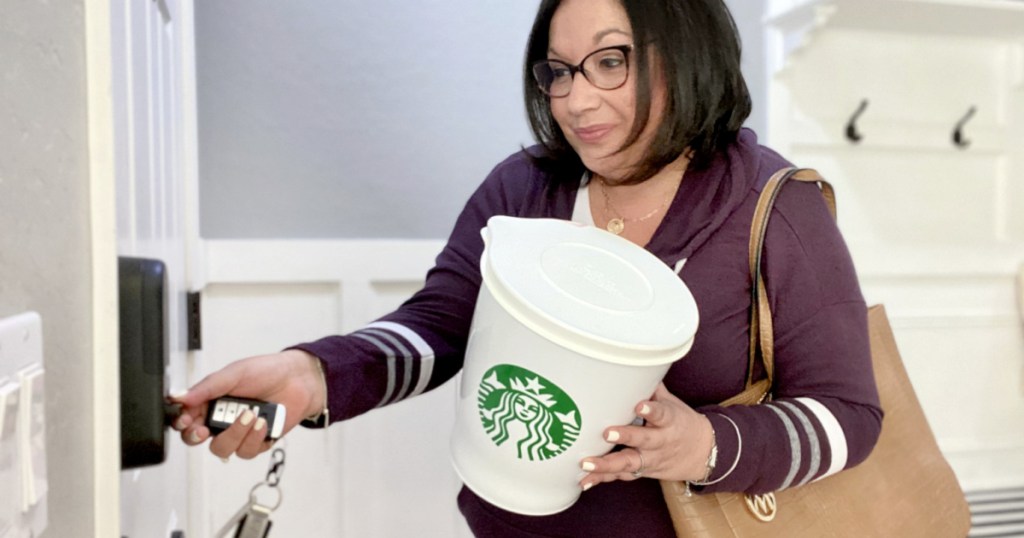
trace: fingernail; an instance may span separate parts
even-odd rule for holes
[[[589,483],[584,484],[582,488],[582,489],[584,492],[589,490],[593,485],[593,483],[591,483],[587,482]]]
[[[189,438],[190,442],[195,443],[199,443],[200,439],[197,432],[193,431],[189,434]]]
[[[180,399],[188,394],[188,389],[174,389],[169,392],[168,396],[172,399]]]
[[[650,412],[650,408],[647,404],[643,404],[639,412],[642,415],[646,415]]]
[[[254,418],[254,414],[250,410],[246,410],[241,416],[240,421],[243,426],[248,426],[252,422]]]
[[[589,461],[585,461],[581,463],[581,469],[588,472],[593,471],[596,469],[595,464]]]
[[[254,428],[257,432],[263,430],[266,425],[266,419],[262,417],[260,417],[256,422]]]
[[[617,431],[613,430],[609,431],[606,437],[607,441],[612,442],[618,441],[620,439],[620,435]]]
[[[229,458],[227,457],[223,457],[219,458],[221,462],[226,464],[227,463],[229,462]]]
[[[184,429],[183,418],[184,417],[179,417],[179,418],[175,420],[174,427],[176,430],[180,431]]]

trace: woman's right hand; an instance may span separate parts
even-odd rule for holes
[[[256,399],[285,405],[286,415],[283,432],[287,433],[306,417],[321,411],[326,398],[316,357],[304,351],[295,349],[273,354],[256,356],[236,361],[209,375],[191,388],[186,394],[173,397],[173,401],[183,404],[182,413],[173,425],[187,445],[200,445],[210,437],[210,431],[205,425],[208,402],[225,395]],[[231,426],[214,437],[210,444],[210,451],[223,459],[235,454],[244,459],[251,459],[271,448],[273,441],[266,439],[266,424],[262,419],[254,420],[251,413],[247,416],[239,416]]]

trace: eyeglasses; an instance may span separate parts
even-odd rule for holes
[[[543,60],[533,64],[532,71],[541,91],[553,98],[567,97],[571,91],[575,74],[579,72],[595,87],[605,90],[614,90],[624,85],[628,78],[628,57],[633,49],[633,45],[620,45],[598,49],[588,54],[579,65],[573,65],[557,60]]]

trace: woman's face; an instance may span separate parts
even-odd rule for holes
[[[613,183],[616,178],[624,176],[642,156],[657,127],[656,121],[648,122],[638,141],[624,151],[618,151],[629,137],[635,120],[636,84],[635,56],[644,52],[642,48],[635,48],[629,56],[629,78],[623,86],[613,90],[598,89],[579,73],[574,77],[570,94],[560,98],[550,98],[551,112],[567,139],[588,169]],[[555,12],[550,25],[548,59],[556,59],[576,66],[590,53],[598,49],[611,46],[633,44],[632,32],[628,17],[619,0],[565,0]],[[659,118],[664,108],[664,84],[656,81],[653,85],[651,118]]]

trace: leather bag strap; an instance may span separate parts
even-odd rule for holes
[[[785,168],[778,171],[770,178],[760,194],[752,222],[748,251],[751,282],[750,342],[745,387],[741,393],[725,401],[721,405],[754,405],[764,400],[771,391],[774,380],[774,341],[771,311],[762,274],[762,253],[771,210],[782,187],[790,180],[817,183],[832,217],[836,219],[835,197],[833,188],[818,172],[812,169]],[[758,356],[762,362],[766,377],[756,382],[753,378]]]

